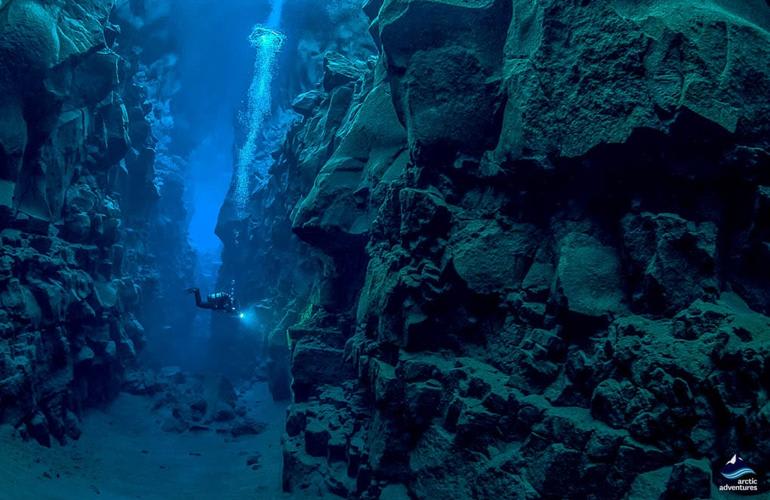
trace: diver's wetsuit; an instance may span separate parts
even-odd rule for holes
[[[202,301],[200,291],[198,288],[191,288],[187,291],[194,294],[196,306],[203,309],[209,309],[217,311],[221,311],[233,314],[237,312],[237,308],[233,299],[230,294],[220,292],[209,294],[206,301]]]

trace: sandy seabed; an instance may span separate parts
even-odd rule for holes
[[[163,432],[158,414],[151,411],[152,400],[144,397],[122,394],[108,407],[102,410],[91,410],[83,416],[81,438],[64,446],[56,444],[46,449],[33,441],[23,442],[10,426],[0,427],[0,500],[160,499],[283,499],[288,497],[281,493],[281,452],[280,441],[285,415],[285,405],[273,402],[265,384],[258,383],[244,397],[257,417],[268,424],[261,434],[236,438],[211,432],[181,433]],[[258,465],[248,465],[258,456]]]

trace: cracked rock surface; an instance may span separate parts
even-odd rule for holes
[[[123,56],[133,47],[129,38],[116,42],[121,29],[110,21],[115,3],[107,0],[62,1],[12,0],[0,2],[0,242],[0,422],[16,426],[24,437],[32,437],[44,445],[80,436],[79,418],[84,408],[107,402],[115,396],[146,340],[142,323],[142,304],[153,302],[158,271],[151,234],[157,239],[164,212],[156,208],[159,197],[181,199],[183,193],[169,194],[170,173],[155,170],[157,141],[150,111],[154,109],[146,76],[137,77],[140,64]],[[173,232],[163,241],[167,251],[186,245],[186,236]]]
[[[289,352],[294,391],[284,438],[284,489],[311,494],[324,492],[350,498],[616,498],[631,497],[709,498],[719,478],[712,470],[738,450],[749,464],[770,464],[766,438],[770,343],[770,275],[765,271],[769,245],[770,112],[770,7],[762,1],[647,1],[370,0],[364,7],[379,54],[375,61],[347,61],[341,56],[328,57],[323,84],[294,100],[302,121],[292,129],[271,172],[269,191],[282,211],[266,211],[305,243],[297,252],[318,262],[310,290],[294,297],[292,323],[279,323],[273,341]]]

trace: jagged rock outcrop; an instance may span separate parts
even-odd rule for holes
[[[144,91],[132,82],[133,71],[113,49],[119,28],[109,22],[112,1],[52,2],[13,0],[0,3],[0,239],[0,304],[0,421],[10,423],[43,444],[78,436],[78,415],[84,406],[105,401],[118,391],[126,368],[131,365],[144,342],[144,330],[136,317],[142,297],[141,287],[147,217],[159,195],[154,182],[154,141],[145,117]]]
[[[134,370],[128,376],[124,384],[124,391],[132,394],[151,397],[152,401],[152,408],[158,417],[164,431],[180,433],[191,432],[210,432],[235,437],[258,434],[264,431],[267,424],[259,420],[260,416],[255,414],[241,399],[242,393],[237,390],[228,379],[220,375],[187,374],[176,367],[165,367],[161,370],[153,371]]]
[[[770,450],[762,443],[767,419],[767,365],[770,354],[770,277],[761,263],[767,256],[767,187],[770,182],[768,127],[770,6],[758,0],[735,2],[526,1],[370,0],[365,7],[381,56],[355,78],[356,63],[330,56],[321,88],[294,101],[304,121],[293,130],[279,160],[293,196],[282,198],[296,235],[326,256],[295,326],[281,325],[291,351],[294,401],[289,412],[284,447],[284,488],[307,493],[330,492],[348,498],[622,498],[626,495],[707,498],[720,480],[711,470],[738,450],[749,463],[770,464]]]

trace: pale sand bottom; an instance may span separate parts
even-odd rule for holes
[[[285,405],[272,401],[264,384],[256,384],[243,398],[258,419],[269,424],[264,432],[255,436],[243,436],[236,439],[210,432],[176,434],[162,431],[158,416],[150,411],[150,398],[122,394],[107,409],[90,411],[83,417],[81,438],[62,447],[55,443],[49,450],[33,442],[23,442],[13,435],[13,430],[7,427],[0,428],[0,499],[16,500],[123,499],[281,499],[289,497],[281,493],[281,455],[280,440],[285,418]],[[257,471],[247,465],[247,459],[258,453],[261,457]]]

